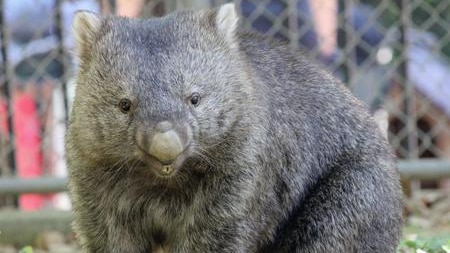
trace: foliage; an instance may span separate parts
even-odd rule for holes
[[[21,253],[33,253],[33,250],[31,246],[27,246],[23,248],[18,252]]]
[[[406,239],[402,240],[397,250],[397,253],[450,253],[450,238],[434,237],[429,239],[422,238],[418,238]]]

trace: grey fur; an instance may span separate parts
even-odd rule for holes
[[[86,27],[89,31],[76,31],[83,34],[78,51],[81,62],[77,79],[76,93],[67,134],[67,160],[70,171],[70,189],[75,215],[75,228],[85,252],[190,252],[394,252],[399,239],[402,222],[402,202],[398,176],[390,149],[364,105],[330,75],[311,64],[301,54],[292,52],[286,45],[238,29],[233,34],[237,47],[217,32],[216,17],[218,9],[195,11],[183,11],[159,19],[141,20],[102,16],[99,28]],[[192,132],[187,138],[190,147],[174,175],[167,178],[158,176],[137,146],[136,136],[142,132],[153,134],[156,123],[168,120]],[[134,105],[128,114],[121,112],[117,105],[122,98],[129,98]],[[192,91],[201,94],[200,104],[195,108],[187,102]]]

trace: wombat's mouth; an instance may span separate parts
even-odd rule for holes
[[[151,155],[142,148],[138,146],[141,154],[142,154],[142,159],[144,162],[151,170],[157,177],[164,178],[168,178],[172,177],[177,174],[177,173],[191,153],[191,148],[188,144],[181,153],[170,163],[164,163],[160,161],[156,158]]]

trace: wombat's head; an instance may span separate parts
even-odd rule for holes
[[[242,105],[252,92],[246,76],[245,65],[241,60],[236,35],[238,20],[234,5],[228,4],[217,9],[194,12],[190,11],[177,13],[161,18],[142,20],[111,17],[103,17],[87,12],[80,12],[75,15],[74,26],[77,45],[76,52],[80,62],[78,70],[76,94],[68,134],[68,158],[73,149],[85,159],[106,166],[126,161],[140,162],[162,177],[168,177],[182,167],[186,160],[199,158],[212,147],[219,145],[239,130],[239,122],[245,109]]]

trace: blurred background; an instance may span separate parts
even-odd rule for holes
[[[406,225],[402,245],[398,252],[416,252],[418,248],[428,252],[450,252],[450,34],[450,1],[446,0],[235,0],[242,17],[244,28],[286,41],[294,51],[300,51],[329,70],[358,97],[368,105],[381,129],[397,154],[404,192]],[[230,1],[220,0],[0,0],[0,244],[0,252],[31,252],[27,245],[33,246],[34,252],[78,252],[70,227],[70,202],[66,193],[67,173],[64,161],[64,133],[74,88],[73,74],[76,61],[72,56],[73,42],[71,23],[74,13],[81,8],[98,13],[143,18],[159,16],[182,9],[197,9],[217,6]],[[446,242],[449,248],[445,251]]]

